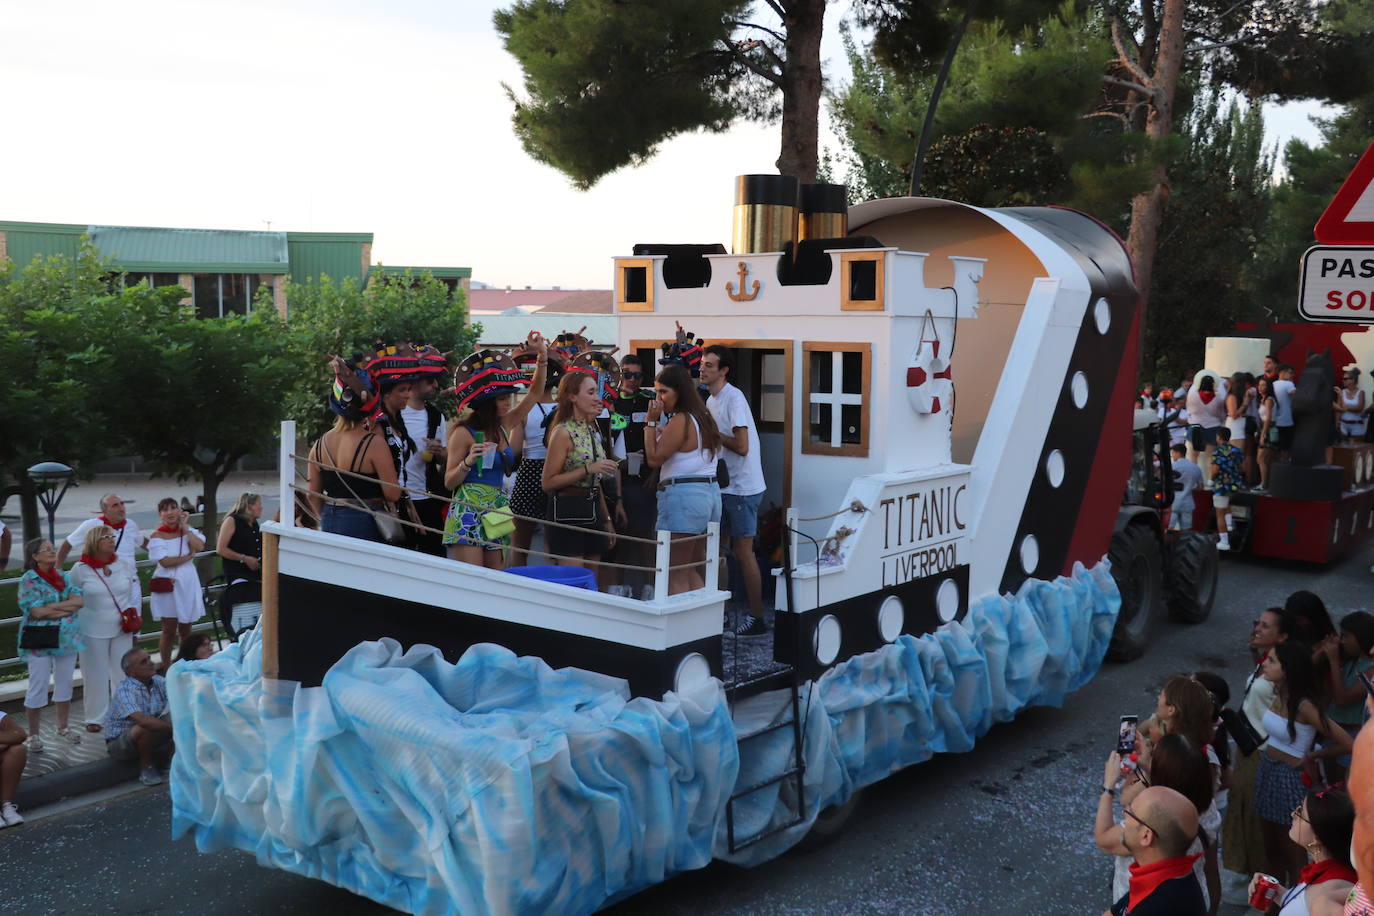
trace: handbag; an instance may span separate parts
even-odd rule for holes
[[[173,592],[175,587],[175,581],[171,576],[161,577],[154,577],[149,580],[149,593],[164,594]],[[179,540],[184,543],[184,534]],[[178,549],[180,556],[181,545]]]
[[[730,477],[727,464],[724,458],[718,458],[716,469],[716,482],[721,489],[727,488],[730,483]]]
[[[1244,714],[1230,708],[1226,708],[1221,711],[1221,716],[1228,732],[1234,740],[1238,749],[1244,756],[1249,757],[1266,739],[1259,734]]]
[[[596,523],[598,519],[599,492],[597,488],[570,487],[556,493],[552,504],[553,520],[560,523],[584,526]]]
[[[28,624],[22,627],[18,647],[29,651],[58,649],[59,639],[60,624]]]
[[[373,515],[379,534],[383,542],[394,545],[403,544],[406,539],[404,528],[396,514],[395,505],[386,502],[381,510],[375,511]]]
[[[486,510],[481,517],[481,521],[484,537],[490,541],[497,541],[508,536],[514,531],[515,523],[513,512],[507,507],[496,507]]]

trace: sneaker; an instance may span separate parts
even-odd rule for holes
[[[1223,533],[1219,538],[1217,548],[1221,551],[1230,551],[1229,535]]]
[[[155,767],[150,765],[141,772],[139,776],[139,782],[146,786],[154,786],[162,784],[164,780]]]
[[[79,744],[81,741],[81,736],[79,732],[70,726],[57,729],[57,735],[72,744]]]
[[[751,615],[746,615],[735,629],[735,635],[740,636],[757,636],[767,634],[768,630],[766,623],[762,620]]]
[[[34,754],[43,753],[45,749],[45,745],[41,738],[36,735],[29,737],[27,744],[29,751]]]
[[[0,805],[0,828],[7,827],[16,826],[24,823],[24,819],[14,802],[10,801]]]

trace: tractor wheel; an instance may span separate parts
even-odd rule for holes
[[[1132,661],[1144,654],[1151,629],[1162,608],[1162,558],[1159,540],[1151,528],[1144,524],[1131,524],[1113,536],[1108,555],[1111,562],[1111,571],[1121,596],[1121,607],[1107,654],[1108,659],[1118,662]]]
[[[1211,538],[1198,532],[1185,532],[1179,536],[1173,546],[1172,555],[1169,605],[1172,618],[1181,622],[1194,624],[1204,622],[1211,613],[1216,595],[1219,566],[1217,547]]]
[[[864,794],[864,789],[856,789],[844,802],[824,808],[818,814],[816,820],[806,835],[798,844],[798,848],[803,851],[812,851],[820,849],[832,842],[840,835]]]

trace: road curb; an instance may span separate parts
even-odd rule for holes
[[[72,767],[66,768],[44,775],[21,780],[16,792],[15,802],[21,810],[53,804],[63,799],[90,793],[136,779],[138,775],[137,761],[120,761],[107,758]]]

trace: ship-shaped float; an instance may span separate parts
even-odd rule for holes
[[[728,594],[717,587],[718,533],[711,527],[704,589],[667,595],[668,537],[660,533],[653,600],[644,601],[532,579],[282,523],[264,524],[264,614],[257,630],[214,659],[173,669],[171,687],[180,743],[173,776],[174,826],[208,849],[236,845],[266,864],[321,878],[409,912],[587,912],[716,857],[751,865],[780,853],[836,818],[861,787],[938,752],[967,750],[988,728],[1031,704],[1056,703],[1095,674],[1112,634],[1120,601],[1105,562],[1129,468],[1140,302],[1120,239],[1088,215],[1054,207],[984,209],[936,199],[887,199],[846,207],[842,186],[801,186],[782,176],[743,176],[737,181],[732,251],[721,245],[643,244],[613,262],[620,348],[652,360],[679,324],[736,350],[732,380],[748,397],[758,422],[768,503],[785,509],[771,658],[750,668],[721,626]],[[283,424],[282,505],[302,482],[292,425]]]

